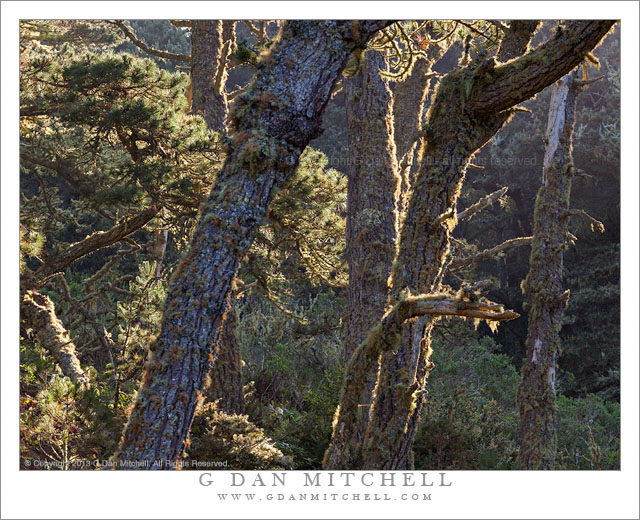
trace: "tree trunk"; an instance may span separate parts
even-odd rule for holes
[[[202,116],[210,129],[223,132],[226,128],[229,109],[225,90],[228,62],[235,44],[235,37],[233,29],[233,21],[209,20],[192,20],[191,48],[191,80],[192,112]]]
[[[115,459],[145,462],[154,469],[168,468],[160,461],[175,461],[181,456],[212,357],[212,346],[217,345],[220,322],[239,262],[248,250],[258,227],[262,222],[274,191],[280,188],[297,167],[300,155],[310,140],[319,133],[322,114],[335,84],[351,52],[358,47],[362,48],[370,36],[389,22],[377,21],[349,22],[345,21],[292,21],[285,25],[271,52],[261,60],[257,76],[247,92],[235,98],[231,118],[233,134],[227,157],[207,203],[203,205],[201,218],[194,235],[190,252],[176,270],[165,305],[162,328],[159,338],[150,348],[150,357],[136,401]]]
[[[347,326],[348,334],[345,340],[345,355],[348,363],[356,348],[367,338],[368,333],[384,314],[388,298],[388,279],[395,252],[398,229],[403,208],[402,203],[407,193],[421,126],[422,113],[430,78],[429,74],[431,66],[445,52],[446,46],[441,47],[434,45],[427,50],[428,57],[418,61],[407,79],[397,85],[393,96],[388,84],[378,72],[386,66],[383,57],[371,51],[366,54],[358,74],[352,80],[344,79],[344,85],[349,133],[349,175],[347,207],[347,256],[350,270],[349,287],[349,312]],[[361,388],[356,417],[338,416],[331,445],[325,456],[324,469],[351,469],[361,466],[361,447],[368,422],[372,394],[377,378],[377,370],[371,370]]]
[[[343,79],[348,130],[349,167],[348,172],[346,238],[349,273],[349,303],[345,344],[345,358],[348,363],[356,349],[366,338],[369,331],[383,317],[388,298],[388,279],[394,255],[397,232],[400,181],[397,168],[393,129],[392,96],[388,83],[379,72],[387,67],[381,53],[371,50],[365,53],[358,73],[354,77]],[[330,450],[325,459],[325,469],[347,469],[358,465],[359,450],[366,426],[376,374],[372,370],[360,389],[358,412],[357,417],[348,419],[349,424],[343,423],[337,426]]]
[[[518,389],[518,399],[521,421],[521,445],[519,459],[521,469],[553,469],[556,447],[555,410],[555,387],[556,363],[560,345],[559,333],[561,328],[563,310],[568,300],[568,291],[564,292],[562,283],[563,255],[568,229],[567,225],[571,185],[574,170],[572,162],[572,137],[575,119],[575,106],[580,87],[576,80],[576,70],[553,85],[546,136],[547,142],[543,168],[543,183],[538,193],[535,206],[533,238],[529,272],[522,287],[531,300],[526,345],[527,357],[522,369],[522,380]]]
[[[210,400],[216,403],[216,408],[231,414],[243,414],[245,409],[242,376],[242,362],[240,350],[236,335],[237,317],[237,311],[234,303],[235,295],[231,294],[229,307],[223,318],[214,360],[212,368],[209,374],[209,385],[205,396]]]
[[[432,78],[431,67],[445,54],[453,40],[449,39],[439,44],[431,44],[425,51],[426,57],[419,58],[415,64],[409,76],[403,81],[398,83],[394,91],[393,105],[395,138],[397,157],[401,178],[401,200],[405,200],[418,168],[418,161],[417,152],[421,147],[420,139],[424,118],[425,103]],[[437,40],[437,37],[430,29],[427,34]]]
[[[193,22],[192,43],[192,67],[191,71],[192,85],[192,112],[203,116],[209,129],[224,134],[228,133],[227,122],[229,108],[226,90],[226,79],[231,56],[236,50],[235,21],[231,20],[213,21],[203,20]],[[219,334],[219,340],[215,350],[213,365],[209,374],[209,385],[206,393],[208,399],[216,402],[219,408],[229,413],[243,413],[244,409],[242,378],[242,363],[239,345],[236,338],[236,322],[233,298],[230,298],[229,309],[223,318]]]
[[[399,240],[399,249],[392,269],[390,303],[403,302],[410,294],[437,293],[449,258],[449,235],[456,222],[456,204],[467,166],[476,151],[492,138],[515,111],[510,108],[551,84],[578,64],[600,42],[614,22],[570,22],[547,43],[520,58],[497,66],[493,58],[473,63],[463,69],[447,74],[441,82],[428,115],[421,163],[411,195]],[[380,346],[357,350],[348,368],[335,424],[340,424],[340,414],[352,412],[353,404],[346,390],[362,382],[363,373],[376,368],[369,356],[388,351],[383,357],[369,423],[363,447],[363,468],[404,470],[411,466],[410,452],[421,406],[424,386],[430,367],[430,318],[409,321],[402,333],[403,342],[390,343],[385,338]],[[363,362],[361,366],[354,365],[355,358]],[[410,362],[417,358],[415,371]]]

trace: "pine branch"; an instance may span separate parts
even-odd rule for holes
[[[150,47],[144,42],[136,36],[134,32],[130,28],[126,26],[122,20],[110,20],[106,22],[118,27],[131,42],[146,53],[160,58],[188,63],[191,61],[191,57],[187,55],[158,50]]]
[[[42,286],[53,275],[62,271],[74,261],[87,255],[97,250],[114,244],[122,240],[128,235],[136,231],[141,228],[157,214],[160,208],[155,204],[133,217],[128,217],[123,219],[108,231],[99,231],[78,242],[51,258],[34,273],[34,278],[37,282],[37,286]]]
[[[54,161],[52,161],[36,156],[21,149],[20,154],[20,160],[51,170],[56,173],[66,181],[82,195],[93,195],[95,192],[95,185],[88,180],[82,178],[82,174],[71,164],[63,159],[58,158]]]

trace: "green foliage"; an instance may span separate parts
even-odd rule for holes
[[[342,339],[335,325],[345,304],[329,292],[319,294],[306,305],[299,305],[293,308],[296,314],[313,317],[313,322],[303,326],[268,302],[257,299],[246,302],[240,313],[238,328],[238,338],[245,363],[244,376],[251,384],[252,391],[247,400],[247,408],[251,417],[271,435],[282,452],[294,458],[295,469],[311,469],[319,467],[331,434],[331,423],[337,402],[342,378]]]
[[[250,422],[246,415],[230,415],[215,409],[215,404],[209,404],[199,411],[193,421],[190,437],[190,445],[187,451],[189,458],[195,461],[219,462],[221,466],[214,469],[222,468],[232,470],[277,470],[290,469],[291,463],[291,457],[285,457],[282,453],[265,434],[263,430]],[[185,467],[189,469],[199,469],[190,466],[187,459]]]
[[[620,354],[620,256],[619,245],[614,243],[586,248],[578,247],[575,253],[576,259],[568,269],[567,280],[571,293],[568,305],[563,317],[562,367],[568,377],[562,379],[565,394],[583,396],[589,393],[595,393],[608,400],[619,400]],[[593,327],[594,321],[599,326]]]
[[[98,388],[79,389],[68,378],[53,374],[44,383],[36,395],[22,394],[20,400],[20,419],[21,469],[45,469],[68,470],[95,469],[98,465],[98,461],[109,456],[115,448],[124,422],[124,415],[114,413],[113,406]]]
[[[435,364],[428,381],[422,420],[414,448],[416,468],[425,469],[441,468],[454,469],[510,469],[514,464],[517,452],[516,440],[519,422],[518,412],[515,406],[515,393],[519,378],[507,356],[497,353],[498,346],[489,336],[476,341],[473,330],[466,325],[455,324],[438,327],[434,341],[432,360]]]
[[[147,45],[154,49],[166,51],[171,53],[189,55],[190,53],[190,43],[188,33],[182,28],[175,27],[167,20],[130,20],[128,23],[135,33],[137,37],[144,41]],[[124,52],[144,57],[150,57],[130,41],[124,40],[119,46],[115,48],[115,52]],[[160,68],[172,71],[176,71],[176,62],[152,56],[150,58],[155,61]]]
[[[519,377],[508,357],[498,352],[499,346],[489,336],[476,340],[472,329],[464,324],[438,325],[435,335],[433,360],[436,365],[429,377],[423,414],[414,449],[416,469],[435,469],[433,468],[493,470],[517,469],[519,415],[515,400]],[[556,425],[558,443],[556,469],[619,469],[619,434],[620,405],[592,394],[584,398],[571,398],[559,393],[557,402]]]
[[[557,428],[558,448],[556,458],[556,469],[614,470],[620,468],[620,403],[608,402],[596,395],[591,394],[584,398],[577,398],[573,399],[562,395],[558,396]]]

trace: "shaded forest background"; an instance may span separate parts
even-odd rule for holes
[[[63,468],[73,468],[73,460],[107,459],[115,450],[140,380],[149,342],[157,335],[170,276],[187,248],[201,198],[206,194],[224,154],[225,136],[208,130],[203,119],[189,110],[189,76],[173,61],[151,57],[123,38],[118,29],[103,23],[24,22],[21,31],[21,106],[32,108],[21,112],[21,270],[36,273],[44,261],[96,231],[107,230],[126,215],[136,215],[158,200],[164,208],[128,238],[78,260],[47,282],[41,292],[50,299],[93,383],[86,387],[63,377],[33,328],[21,327],[21,465],[34,460],[64,461]],[[238,276],[233,314],[236,341],[242,360],[242,380],[243,414],[226,413],[206,396],[192,427],[188,457],[199,460],[226,460],[235,469],[318,469],[331,437],[331,426],[344,373],[344,341],[348,275],[345,257],[346,176],[348,160],[344,91],[334,94],[324,114],[323,133],[305,152],[290,184],[276,198]],[[573,184],[572,204],[603,222],[606,232],[593,232],[588,221],[572,218],[573,243],[565,253],[565,281],[572,294],[563,321],[558,380],[558,448],[557,469],[619,469],[620,369],[620,161],[620,78],[618,29],[595,50],[604,79],[592,85],[579,99],[574,138],[574,160],[580,174]],[[515,400],[527,331],[527,307],[520,287],[529,267],[529,246],[512,248],[449,275],[460,279],[493,280],[489,297],[520,313],[522,318],[501,324],[494,334],[487,325],[443,320],[434,327],[434,363],[414,449],[415,469],[513,469],[517,460],[518,412]],[[455,229],[456,246],[469,255],[516,237],[532,235],[535,196],[540,185],[549,89],[524,104],[532,113],[517,115],[473,160],[481,168],[469,169],[459,205],[465,207],[505,186],[509,189],[498,201]],[[149,46],[182,55],[190,54],[190,32],[165,21],[131,21],[130,25]],[[269,45],[240,23],[236,24],[238,66],[229,72],[227,91],[243,87],[255,71],[255,56]],[[433,69],[445,74],[458,64],[468,32],[463,31]],[[535,37],[541,41],[554,29],[548,21]],[[272,39],[278,28],[269,23],[267,33]]]

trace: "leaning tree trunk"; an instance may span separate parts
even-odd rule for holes
[[[397,157],[401,178],[401,199],[405,200],[418,168],[418,160],[417,153],[421,146],[420,140],[424,117],[425,105],[430,84],[433,79],[432,67],[447,51],[453,39],[449,38],[443,42],[429,45],[425,52],[425,56],[418,59],[414,65],[408,77],[398,84],[394,90],[393,103],[394,126]],[[438,39],[431,28],[427,34],[434,39]]]
[[[217,344],[220,321],[226,309],[227,299],[239,262],[249,249],[257,229],[262,222],[274,192],[281,187],[297,167],[300,155],[311,139],[319,134],[322,114],[331,94],[332,89],[352,51],[365,45],[369,36],[389,23],[378,21],[349,22],[343,21],[291,21],[284,26],[279,39],[258,65],[258,74],[248,91],[235,99],[231,117],[233,133],[227,157],[208,200],[203,206],[201,218],[194,235],[189,253],[176,270],[166,302],[161,332],[156,342],[150,346],[150,356],[134,406],[115,458],[149,464],[154,469],[167,468],[161,461],[175,461],[181,456],[212,359],[212,348]]]
[[[232,55],[236,48],[235,20],[194,20],[192,24],[191,81],[192,95],[191,108],[193,113],[202,115],[209,129],[224,134],[228,132],[227,122],[229,109],[226,87],[227,72],[230,65]],[[225,314],[220,328],[218,344],[215,349],[213,365],[209,374],[209,384],[206,390],[206,397],[210,400],[216,402],[219,408],[229,413],[244,413],[244,405],[242,378],[242,363],[239,345],[236,338],[236,325],[234,299],[230,297],[229,309]]]
[[[574,71],[556,83],[553,87],[546,134],[547,140],[543,169],[543,183],[537,195],[534,216],[534,227],[529,271],[522,288],[528,296],[531,303],[526,344],[526,361],[522,368],[522,380],[519,386],[517,398],[521,416],[519,461],[522,469],[553,469],[556,447],[555,411],[556,406],[555,389],[556,363],[560,345],[560,333],[563,311],[570,293],[562,288],[563,255],[568,231],[568,217],[571,183],[574,172],[572,157],[572,137],[575,119],[576,100],[581,88]]]
[[[349,167],[348,172],[346,238],[349,273],[349,300],[345,344],[345,356],[347,363],[356,349],[366,338],[369,331],[383,317],[388,298],[388,279],[395,252],[395,243],[397,234],[400,179],[398,175],[393,130],[392,94],[387,81],[382,78],[380,71],[386,68],[384,57],[378,52],[371,50],[366,52],[359,70],[355,77],[343,79],[348,130]],[[358,466],[359,450],[368,420],[368,410],[377,373],[371,372],[360,389],[358,413],[357,418],[336,425],[331,449],[324,460],[325,469],[346,469]]]
[[[494,136],[516,110],[514,105],[529,98],[570,71],[596,46],[615,22],[590,21],[586,22],[570,22],[555,34],[551,40],[532,52],[504,64],[497,64],[492,57],[446,75],[441,82],[427,119],[421,165],[416,177],[399,241],[398,253],[392,269],[390,303],[406,301],[409,294],[437,292],[449,257],[449,235],[456,222],[456,204],[467,166],[476,151]],[[372,357],[384,352],[369,423],[363,447],[363,468],[386,469],[405,469],[411,466],[410,455],[425,383],[430,367],[430,319],[412,321],[405,325],[401,342],[378,337],[379,343],[374,346],[363,344],[356,352],[348,368],[335,424],[339,423],[341,414],[353,415],[357,403],[353,402],[349,389],[359,387],[368,371],[376,369]],[[410,363],[414,358],[418,360],[414,372]]]

